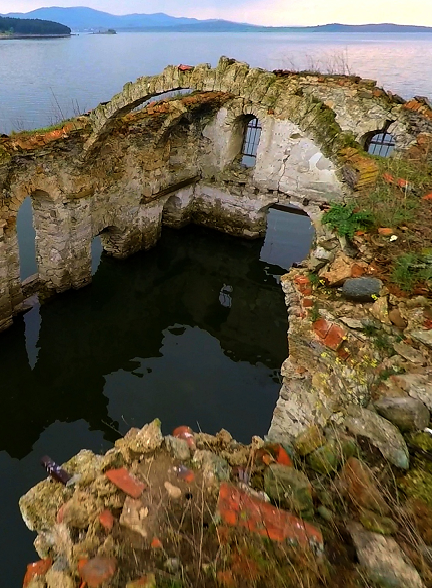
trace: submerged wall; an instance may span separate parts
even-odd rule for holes
[[[153,246],[159,239],[162,223],[177,227],[193,221],[235,235],[252,238],[265,234],[267,208],[275,202],[291,202],[300,206],[319,224],[322,203],[344,198],[344,194],[374,182],[377,172],[374,162],[361,154],[361,134],[393,124],[397,148],[401,151],[416,143],[418,133],[432,128],[430,118],[406,107],[400,101],[358,78],[319,78],[305,74],[275,73],[250,68],[245,64],[222,57],[216,69],[205,65],[179,68],[170,66],[159,76],[139,79],[135,84],[129,84],[107,104],[98,106],[89,116],[78,118],[48,133],[24,133],[0,139],[0,330],[10,325],[15,314],[21,311],[29,286],[21,283],[19,275],[19,255],[16,231],[16,216],[23,201],[30,195],[33,204],[39,288],[47,294],[84,286],[91,281],[91,241],[100,234],[105,253],[120,258]],[[246,124],[252,115],[263,125],[255,166],[248,169],[241,165],[240,153]],[[177,89],[191,89],[195,94],[148,104],[150,97]]]

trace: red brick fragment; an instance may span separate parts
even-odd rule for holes
[[[194,480],[195,479],[195,475],[193,471],[185,467],[180,466],[177,471],[177,477],[188,484],[191,484]]]
[[[314,303],[314,300],[310,298],[304,298],[302,302],[304,308],[312,308]]]
[[[117,563],[115,559],[105,557],[97,556],[83,565],[80,572],[83,581],[87,582],[89,588],[97,588],[106,581],[112,578],[116,570]]]
[[[299,275],[294,278],[294,282],[296,285],[298,289],[303,295],[308,296],[312,293],[312,289],[310,281],[308,277],[306,276]]]
[[[134,477],[124,468],[108,470],[105,474],[108,479],[121,490],[130,496],[135,499],[139,498],[146,487],[146,485],[138,480]]]
[[[52,559],[46,559],[33,563],[32,563],[27,566],[27,570],[23,582],[23,588],[26,588],[35,577],[40,576],[44,576],[52,566]]]
[[[313,323],[313,328],[315,333],[319,338],[324,339],[327,335],[331,327],[331,323],[330,323],[323,318],[319,318],[318,320]]]
[[[344,329],[343,329],[337,325],[333,324],[330,328],[327,335],[324,340],[324,344],[331,349],[335,351],[339,348],[343,341],[344,341],[345,333]]]
[[[378,229],[378,233],[383,236],[390,236],[394,234],[394,230],[391,228],[385,227],[381,227],[379,228]]]
[[[182,71],[190,71],[194,69],[194,66],[183,64],[179,64],[178,67],[179,70]]]
[[[422,197],[422,199],[428,201],[432,201],[432,192],[428,194],[427,194]]]
[[[347,347],[341,346],[337,351],[337,356],[342,360],[346,360],[350,357],[350,353]]]
[[[83,558],[78,561],[77,568],[79,574],[81,577],[81,572],[83,568],[88,561],[89,561],[88,558]]]
[[[218,511],[222,520],[226,525],[246,528],[251,532],[276,541],[288,541],[304,547],[311,543],[323,548],[323,538],[321,532],[312,525],[294,516],[290,513],[258,499],[252,497],[231,484],[227,483],[222,483],[219,490]]]
[[[397,181],[397,186],[401,189],[407,189],[409,186],[409,181],[403,178],[398,178]]]
[[[196,450],[196,446],[194,438],[194,434],[191,428],[187,426],[180,426],[173,430],[172,436],[178,438],[182,439],[186,441],[190,449]]]
[[[104,528],[108,531],[111,531],[113,527],[114,523],[114,518],[110,510],[109,509],[105,509],[104,511],[100,513],[99,517],[99,521]]]
[[[351,277],[361,277],[365,272],[365,268],[357,264],[353,264],[353,265],[351,269]]]
[[[255,453],[255,461],[259,466],[263,463],[266,465],[270,465],[270,463],[278,463],[284,465],[291,466],[293,465],[292,461],[290,457],[284,448],[280,444],[274,443],[266,443],[262,448],[258,449]]]
[[[290,457],[284,448],[280,445],[278,445],[277,453],[276,458],[277,463],[288,466],[293,466],[293,463]]]
[[[161,541],[156,537],[154,537],[151,543],[151,547],[155,549],[158,549],[163,548],[163,545]]]

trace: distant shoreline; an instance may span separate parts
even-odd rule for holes
[[[336,30],[307,30],[303,28],[281,29],[268,28],[246,29],[207,29],[201,28],[191,29],[183,29],[175,27],[148,27],[137,29],[116,29],[117,34],[120,33],[234,33],[267,33],[271,34],[284,33],[299,33],[311,35],[318,34],[345,34],[349,35],[356,34],[371,34],[379,36],[383,35],[406,34],[418,34],[431,35],[432,31],[407,31],[403,30],[387,31],[381,31],[379,32],[371,30],[353,31],[344,30],[340,31]],[[86,30],[74,30],[71,35],[104,34]]]
[[[0,33],[0,40],[14,40],[37,39],[44,39],[67,38],[71,37],[71,34],[8,34]]]

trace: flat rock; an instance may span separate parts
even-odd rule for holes
[[[342,288],[342,293],[345,298],[359,302],[371,302],[375,296],[379,296],[382,285],[382,281],[376,278],[361,277],[359,278],[351,278],[346,280]]]
[[[411,362],[417,364],[423,364],[425,360],[424,356],[421,352],[409,345],[402,343],[394,343],[393,346],[394,350],[401,356]]]
[[[181,497],[182,493],[181,489],[178,487],[171,484],[171,483],[167,481],[163,484],[168,493],[170,497],[174,499],[178,499]]]
[[[324,272],[320,272],[320,277],[324,278],[327,282],[329,286],[333,287],[341,285],[347,280],[351,277],[351,273],[353,262],[345,253],[339,252],[330,267]]]
[[[130,497],[127,497],[123,507],[122,513],[120,519],[120,524],[124,526],[146,538],[148,534],[145,524],[148,514],[148,508],[144,506],[140,500],[136,500]]]
[[[347,527],[353,540],[356,550],[358,559],[368,578],[372,582],[383,588],[424,588],[424,585],[418,573],[394,539],[375,533],[365,530],[359,523],[350,523]]]
[[[395,385],[407,393],[412,397],[421,400],[426,405],[429,410],[432,410],[432,385],[427,376],[419,374],[404,374],[400,375],[391,376],[390,380],[393,385]]]
[[[374,403],[374,407],[380,415],[398,427],[401,431],[406,432],[418,430],[422,430],[429,425],[430,413],[426,406],[419,399],[409,397],[384,397],[378,400]]]
[[[375,318],[379,321],[384,324],[390,325],[392,324],[388,316],[388,303],[387,296],[382,296],[377,299],[374,303],[370,309],[370,312],[374,318]]]
[[[352,434],[366,437],[374,445],[378,448],[386,459],[401,469],[409,469],[409,453],[405,442],[399,430],[391,423],[373,412],[363,408],[351,405],[348,410],[348,416],[345,420],[345,425]]]
[[[399,328],[404,329],[405,329],[407,325],[407,321],[403,318],[399,309],[397,308],[393,308],[395,309],[390,310],[388,314],[390,320],[393,324]]]
[[[359,330],[363,330],[364,326],[361,320],[348,317],[341,317],[340,320],[351,329]]]
[[[432,328],[431,330],[427,330],[411,332],[410,335],[414,340],[421,343],[425,345],[429,348],[432,349]]]

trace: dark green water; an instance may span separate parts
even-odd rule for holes
[[[18,498],[45,475],[38,461],[46,453],[61,463],[83,448],[103,451],[131,426],[140,426],[156,417],[161,418],[165,434],[182,423],[212,433],[224,427],[240,441],[249,442],[252,434],[264,435],[268,429],[280,386],[279,368],[287,353],[287,314],[277,276],[284,270],[275,263],[288,267],[306,256],[311,236],[309,218],[271,211],[266,242],[241,240],[196,227],[175,231],[165,229],[157,248],[121,262],[104,257],[94,260],[96,271],[92,285],[80,291],[67,293],[18,319],[12,329],[0,335],[0,364],[3,416],[0,432],[0,468],[4,475],[0,490],[2,508],[0,531],[3,557],[0,566],[0,575],[7,587],[20,586],[26,563],[37,559],[32,544],[33,537],[20,519]],[[20,238],[22,258],[26,247]]]

